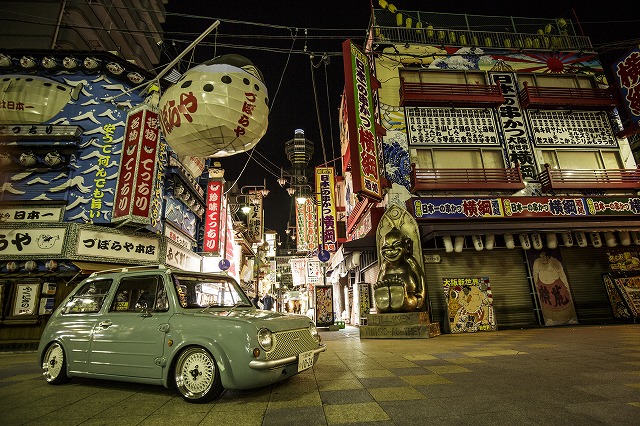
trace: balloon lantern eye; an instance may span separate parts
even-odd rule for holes
[[[232,80],[231,81],[231,77],[225,75],[225,76],[222,77],[221,81],[226,84],[230,84]]]
[[[191,80],[186,80],[188,81],[183,82],[181,86],[181,88],[186,88],[190,86],[192,82]]]

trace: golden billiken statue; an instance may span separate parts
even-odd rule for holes
[[[413,255],[413,241],[398,229],[394,227],[384,237],[381,248],[382,258],[378,279],[374,286],[374,295],[378,313],[393,312],[409,312],[422,310],[425,300],[425,288],[423,271],[418,262]]]

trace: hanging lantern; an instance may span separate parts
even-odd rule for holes
[[[254,147],[266,132],[268,123],[268,95],[262,74],[248,59],[238,55],[225,55],[188,70],[177,83],[165,91],[160,101],[162,112],[162,128],[166,141],[179,157],[194,155],[205,157],[225,157],[249,150]]]
[[[6,267],[9,273],[10,272],[14,272],[17,268],[17,263],[14,261],[9,261],[8,263],[7,261]]]
[[[35,261],[31,260],[30,260],[26,262],[24,266],[25,270],[26,270],[30,272],[35,270],[36,268],[37,270],[37,264]]]
[[[520,234],[519,237],[520,242],[522,247],[524,250],[528,250],[531,249],[531,241],[528,234]]]
[[[45,263],[45,267],[50,271],[54,271],[56,270],[58,265],[57,261],[53,260],[50,260]]]

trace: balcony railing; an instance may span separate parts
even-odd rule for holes
[[[525,187],[519,165],[514,168],[456,169],[443,168],[435,169],[416,168],[415,164],[411,165],[410,187],[411,192],[425,190],[447,190],[490,189],[519,190]]]
[[[609,89],[589,88],[569,88],[549,87],[529,86],[525,81],[523,89],[519,93],[520,104],[524,108],[560,108],[583,109],[603,109],[607,110],[612,109],[617,106],[613,93]]]
[[[408,82],[401,78],[400,91],[400,104],[403,106],[466,106],[495,107],[504,103],[504,97],[499,85],[461,84],[452,84]]]
[[[373,45],[403,44],[407,43],[414,44],[422,44],[440,46],[464,46],[484,48],[495,48],[566,51],[594,51],[589,38],[585,36],[557,35],[502,32],[458,30],[446,28],[409,28],[389,26],[376,26],[371,28],[373,35],[372,39]]]
[[[640,190],[640,169],[552,169],[548,163],[544,165],[545,170],[541,171],[538,176],[543,191],[566,189],[578,190],[591,189],[629,189]]]

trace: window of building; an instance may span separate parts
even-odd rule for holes
[[[419,83],[463,84],[488,84],[486,73],[479,71],[469,71],[465,70],[459,71],[428,70],[424,70],[412,68],[402,68],[400,71],[400,75],[406,82]]]
[[[596,82],[593,76],[588,75],[566,74],[554,74],[550,75],[537,73],[533,73],[529,74],[518,74],[517,79],[520,87],[523,87],[525,81],[530,86],[550,87],[571,88],[597,88]]]
[[[498,149],[452,149],[430,148],[422,149],[411,149],[411,162],[416,164],[416,168],[431,169],[460,168],[480,169],[485,168],[504,168],[504,160],[502,150]]]
[[[583,169],[587,170],[600,169],[618,169],[623,168],[619,153],[615,151],[593,150],[589,151],[569,150],[543,150],[542,155],[544,163],[548,164],[554,169]]]

